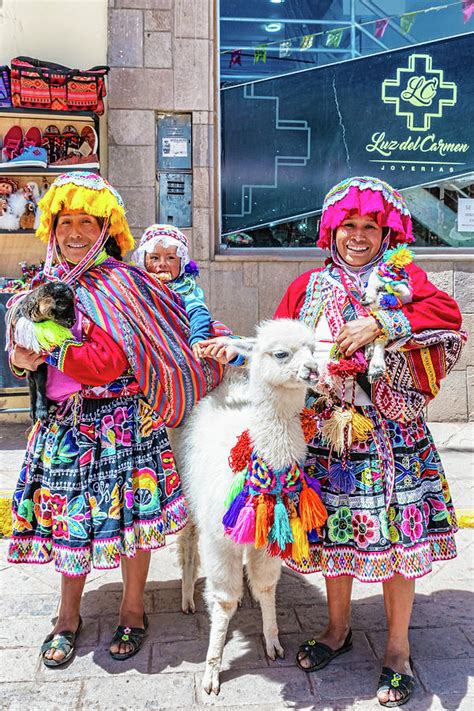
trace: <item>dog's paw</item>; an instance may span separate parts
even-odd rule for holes
[[[207,663],[202,682],[202,687],[205,692],[209,695],[212,693],[218,695],[220,691],[219,668],[218,664],[213,664]]]
[[[265,644],[267,656],[274,662],[277,658],[284,658],[285,656],[284,650],[279,641],[278,637],[274,637],[265,640]]]
[[[196,611],[196,609],[194,601],[192,597],[183,597],[182,602],[182,612],[185,614],[190,614],[188,613],[194,614]]]

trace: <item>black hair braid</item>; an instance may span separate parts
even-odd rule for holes
[[[104,247],[108,255],[119,261],[123,261],[120,248],[117,242],[113,236],[109,236],[105,243]]]

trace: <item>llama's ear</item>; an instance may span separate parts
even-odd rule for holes
[[[250,337],[245,338],[241,338],[231,339],[229,343],[229,347],[238,354],[248,358],[252,353],[254,349],[257,339]]]

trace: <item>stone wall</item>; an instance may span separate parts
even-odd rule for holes
[[[186,231],[190,239],[192,256],[200,264],[203,287],[214,316],[221,319],[239,333],[249,333],[260,319],[270,317],[289,283],[299,274],[316,266],[318,262],[283,255],[239,258],[216,254],[215,173],[214,148],[215,140],[214,31],[215,13],[213,0],[109,0],[108,63],[112,66],[109,83],[108,124],[109,148],[109,178],[121,193],[125,201],[132,230],[138,237],[144,228],[156,220],[155,135],[156,112],[191,112],[193,121],[193,228]],[[442,387],[441,393],[428,408],[428,417],[433,421],[455,421],[474,420],[474,368],[472,342],[465,350],[461,361]],[[474,324],[474,304],[472,282],[473,261],[439,261],[420,258],[419,262],[429,273],[431,279],[458,300],[464,314],[466,327],[470,332]]]

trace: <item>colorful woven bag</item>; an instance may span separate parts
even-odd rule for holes
[[[10,84],[10,72],[9,67],[5,65],[6,66],[0,66],[0,107],[12,107]]]

